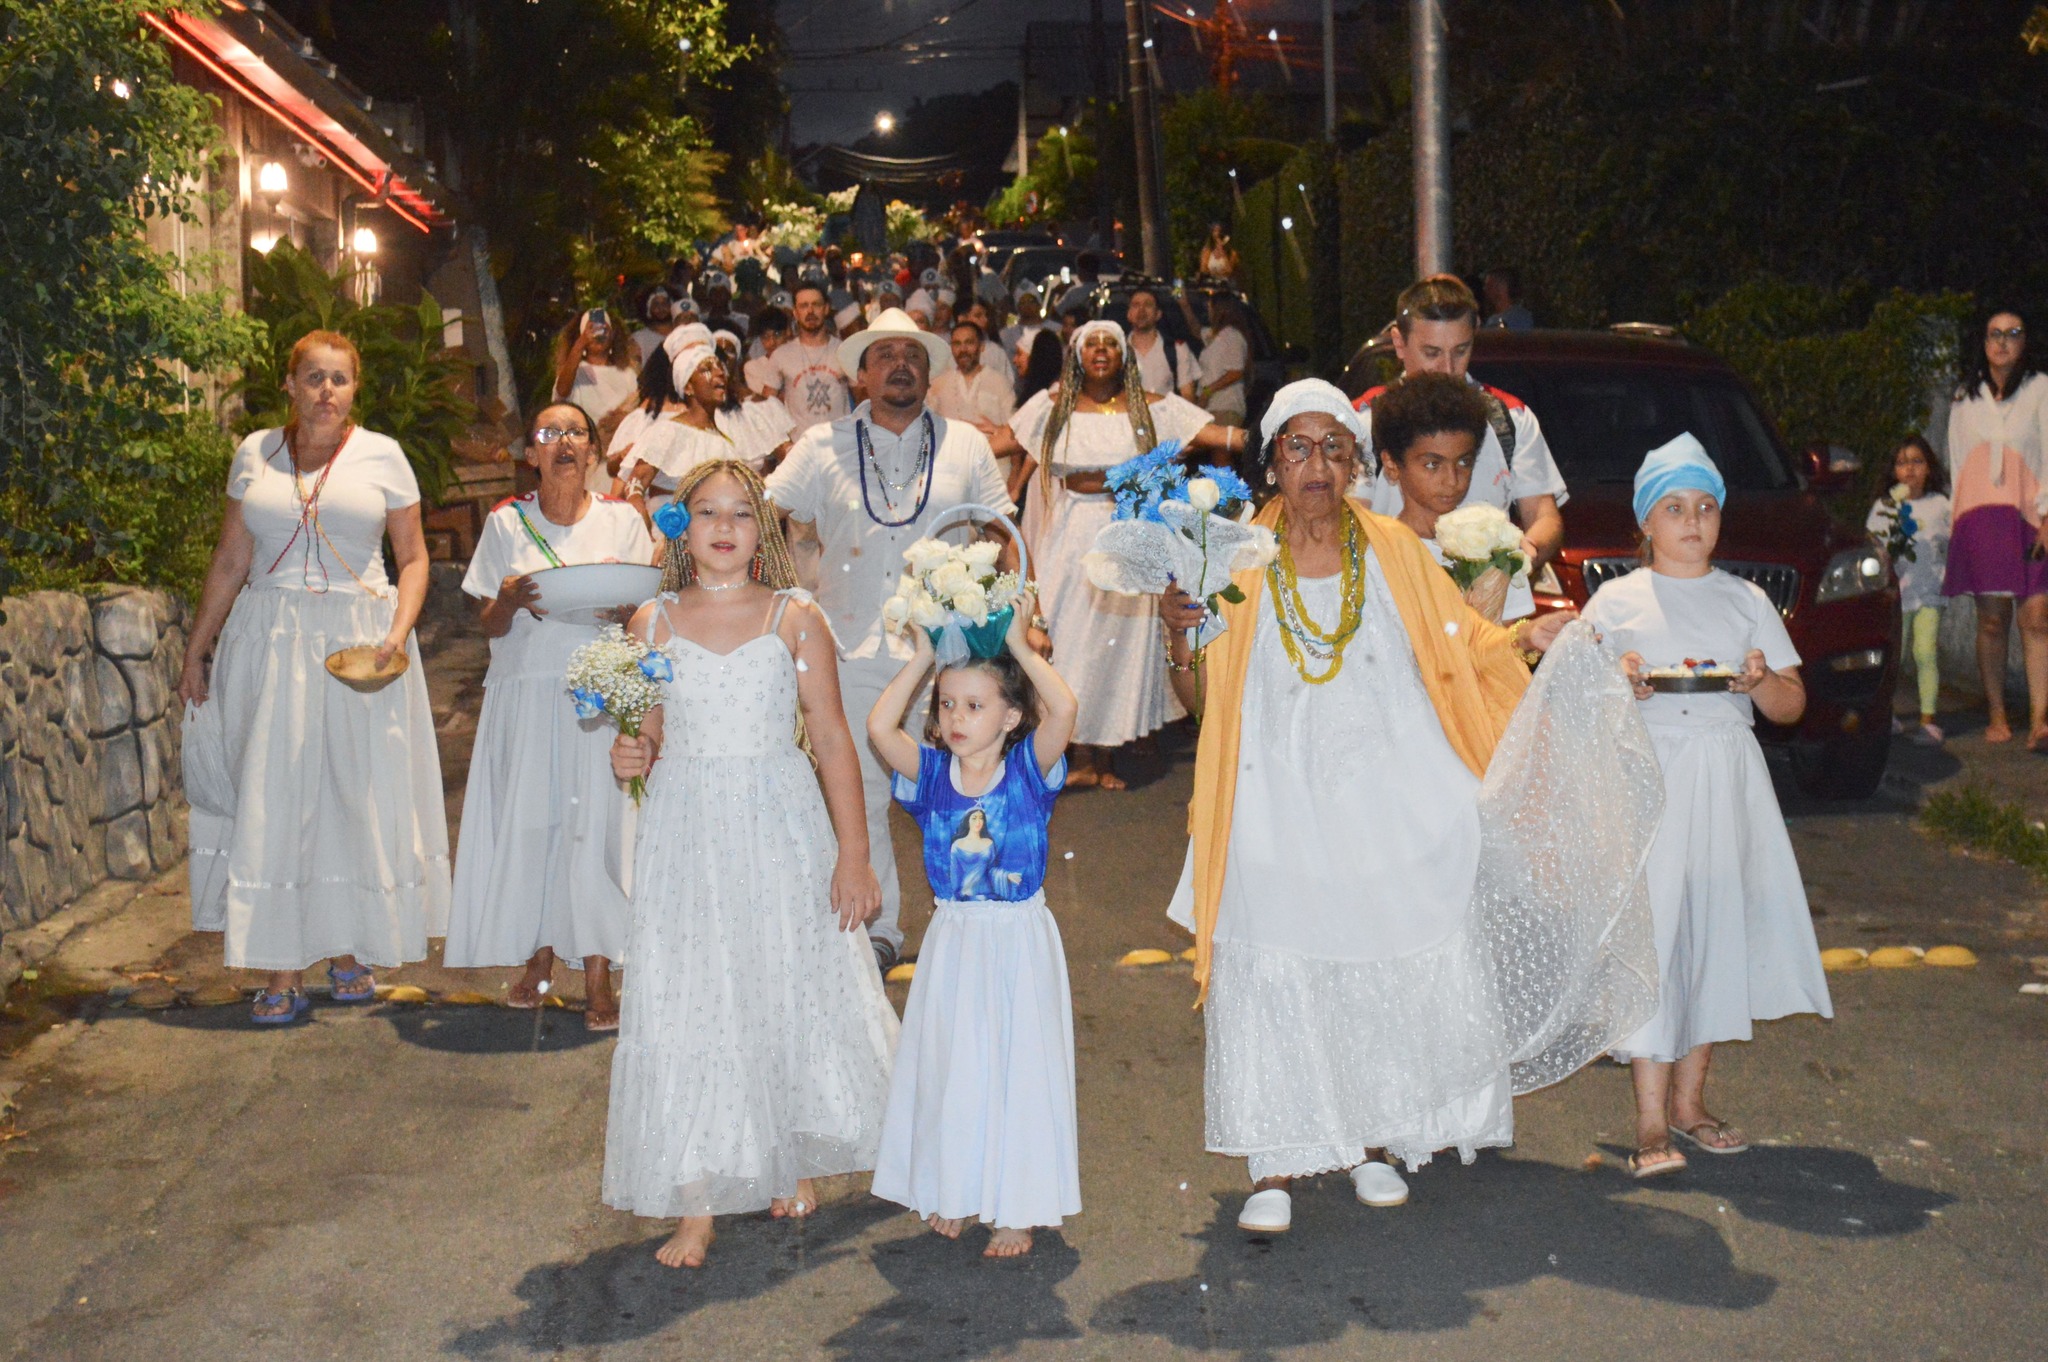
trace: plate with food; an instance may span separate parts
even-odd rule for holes
[[[1679,694],[1727,692],[1737,674],[1735,670],[1712,659],[1698,660],[1688,658],[1678,665],[1646,668],[1641,674],[1644,681],[1654,692]]]
[[[612,614],[619,606],[634,608],[652,598],[659,591],[661,568],[633,563],[597,563],[543,569],[531,575],[540,595],[534,603],[552,621],[597,627],[613,622]]]

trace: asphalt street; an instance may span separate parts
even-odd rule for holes
[[[0,1153],[0,1359],[1158,1357],[1524,1359],[2007,1359],[2048,1352],[2048,1200],[2043,1197],[2047,999],[2018,993],[2048,942],[2042,889],[2016,867],[1947,850],[1912,825],[1914,782],[1952,775],[1954,762],[1901,748],[1885,795],[1850,809],[1787,802],[1823,945],[1968,944],[1980,966],[1832,974],[1838,1016],[1770,1024],[1719,1058],[1712,1100],[1761,1145],[1643,1186],[1618,1171],[1631,1125],[1626,1071],[1606,1062],[1518,1103],[1519,1144],[1467,1167],[1440,1160],[1415,1176],[1408,1206],[1368,1211],[1338,1176],[1299,1188],[1292,1234],[1250,1240],[1233,1225],[1247,1187],[1242,1164],[1202,1152],[1202,1033],[1187,965],[1118,968],[1129,948],[1186,944],[1161,915],[1180,862],[1192,754],[1174,734],[1128,794],[1076,793],[1055,818],[1049,895],[1065,936],[1076,1011],[1084,1212],[1018,1262],[982,1261],[983,1230],[946,1243],[851,1178],[835,1180],[809,1224],[728,1219],[703,1272],[667,1271],[652,1256],[671,1226],[610,1211],[597,1201],[611,1040],[587,1036],[573,1010],[524,1015],[491,1005],[316,1006],[308,1025],[281,1034],[251,1028],[243,1005],[142,1010],[103,993],[153,971],[190,985],[219,974],[219,938],[188,933],[181,882],[171,875],[120,917],[79,932],[46,971],[47,1006],[75,1019],[32,1038],[15,1032],[0,1077],[17,1109]],[[505,973],[455,975],[428,964],[389,980],[497,993]],[[460,710],[459,678],[436,684],[443,712]],[[899,824],[899,856],[917,864],[909,825]],[[907,910],[914,944],[929,901]]]

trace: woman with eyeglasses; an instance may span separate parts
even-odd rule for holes
[[[1568,703],[1548,706],[1529,696],[1540,742],[1511,720],[1532,685],[1527,656],[1547,651],[1573,617],[1568,610],[1502,629],[1473,609],[1409,527],[1347,498],[1365,425],[1340,389],[1315,378],[1282,387],[1261,422],[1263,479],[1278,492],[1256,519],[1278,539],[1272,564],[1236,573],[1237,599],[1220,609],[1227,628],[1198,660],[1188,644],[1207,611],[1177,587],[1162,596],[1177,692],[1201,717],[1187,866],[1169,915],[1197,934],[1195,977],[1205,996],[1207,1148],[1247,1159],[1254,1190],[1238,1216],[1242,1230],[1269,1235],[1291,1225],[1290,1180],[1346,1169],[1366,1206],[1398,1206],[1409,1192],[1392,1159],[1414,1166],[1451,1147],[1469,1162],[1477,1149],[1511,1142],[1513,1093],[1564,1077],[1654,1013],[1654,939],[1639,866],[1654,834],[1661,781],[1631,700],[1587,630],[1547,662],[1543,685]],[[1570,873],[1530,874],[1559,822],[1566,823]],[[1490,822],[1482,782],[1499,793],[1508,823]],[[1614,756],[1631,723],[1640,740],[1630,762]],[[1607,819],[1597,840],[1572,823],[1591,814]],[[1617,964],[1608,943],[1626,943],[1634,953]],[[1509,873],[1488,877],[1483,848]]]
[[[1973,595],[1977,614],[1976,654],[1988,709],[1986,742],[2007,743],[2013,736],[2005,696],[2008,638],[2017,607],[2029,694],[2029,751],[2048,752],[2048,382],[2029,361],[2025,318],[2014,308],[1991,310],[1966,349],[1966,371],[1950,411],[1947,455],[1953,476],[1951,537],[1944,586],[1946,596]]]
[[[1073,741],[1079,749],[1066,785],[1118,791],[1128,787],[1114,767],[1114,751],[1182,716],[1172,697],[1152,600],[1106,593],[1091,584],[1082,561],[1116,511],[1105,470],[1169,440],[1181,441],[1190,456],[1224,462],[1243,445],[1244,433],[1215,424],[1208,413],[1175,394],[1151,395],[1143,390],[1138,363],[1121,326],[1098,319],[1079,326],[1059,386],[1036,394],[990,436],[996,457],[1017,459],[1013,485],[1022,489],[1039,470],[1043,476],[1023,519],[1055,655],[1081,703]]]
[[[534,573],[575,564],[656,562],[655,546],[640,513],[622,501],[590,494],[585,479],[597,452],[594,421],[582,407],[564,402],[542,408],[529,431],[525,457],[541,478],[537,489],[505,500],[488,516],[462,586],[475,599],[492,651],[468,774],[445,953],[448,967],[525,967],[505,998],[512,1008],[538,1008],[557,958],[585,973],[585,1028],[596,1033],[617,1030],[619,1012],[610,969],[622,954],[631,910],[622,880],[631,860],[631,810],[610,769],[611,728],[598,720],[579,720],[562,686],[571,653],[596,635],[596,626],[547,618]]]
[[[429,936],[441,935],[449,904],[446,814],[433,720],[413,628],[426,597],[429,567],[416,477],[400,445],[349,420],[362,376],[357,347],[338,333],[314,330],[292,346],[284,380],[293,415],[282,428],[256,431],[239,446],[229,473],[225,514],[187,646],[178,695],[187,705],[182,764],[190,815],[191,902],[196,930],[224,932],[227,966],[268,972],[250,1015],[259,1026],[287,1026],[305,1015],[304,970],[325,959],[333,1002],[359,1005],[375,999],[373,969],[424,960]],[[322,661],[341,650],[372,645],[380,673],[397,657],[411,665],[379,689],[359,690],[328,674]],[[395,586],[385,570],[386,537],[397,569]]]
[[[695,323],[672,330],[645,372],[643,389],[661,416],[649,420],[620,460],[622,468],[613,493],[650,513],[669,500],[682,475],[702,463],[734,458],[765,474],[778,464],[793,440],[795,425],[780,400],[740,401],[741,385],[732,362],[722,355],[715,334],[703,325]]]

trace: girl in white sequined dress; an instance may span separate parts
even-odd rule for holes
[[[690,470],[656,526],[670,535],[662,595],[636,613],[630,628],[673,662],[670,700],[612,750],[618,778],[646,774],[626,957],[633,965],[613,1068],[602,1199],[621,1210],[683,1220],[656,1258],[666,1266],[702,1266],[713,1236],[713,1215],[768,1209],[776,1218],[807,1216],[817,1205],[812,1179],[873,1168],[898,1024],[880,985],[865,927],[881,904],[870,862],[857,756],[839,701],[833,639],[808,595],[793,589],[794,572],[757,473],[726,460]],[[804,731],[817,765],[805,760]]]

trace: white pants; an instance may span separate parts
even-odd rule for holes
[[[905,665],[899,659],[884,657],[839,661],[839,682],[842,705],[859,757],[872,866],[880,885],[882,900],[881,914],[869,928],[870,937],[885,940],[900,952],[904,939],[900,925],[901,887],[888,818],[892,800],[893,773],[866,738],[867,719],[882,693]],[[904,728],[921,742],[928,710],[931,685],[925,685],[906,712]]]

